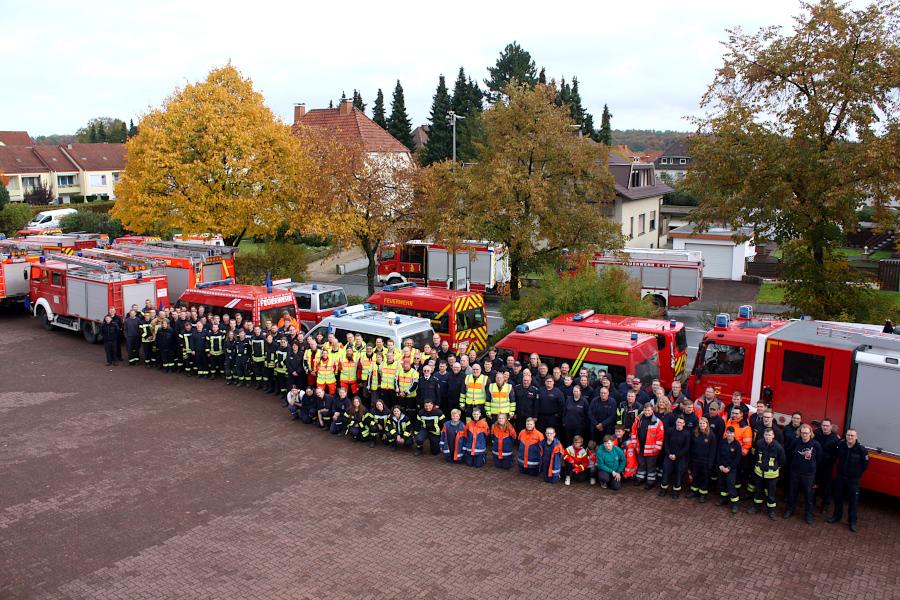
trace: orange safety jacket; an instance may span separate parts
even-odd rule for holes
[[[753,441],[753,431],[748,422],[744,419],[736,420],[730,419],[726,421],[725,430],[729,427],[734,427],[735,439],[741,444],[742,452],[742,456],[746,456],[752,447]]]
[[[340,382],[355,382],[357,379],[358,361],[355,356],[349,360],[346,359],[346,352],[340,362]]]
[[[647,432],[644,449],[640,447],[638,435],[640,421],[644,416],[637,417],[632,426],[631,438],[635,441],[637,452],[644,456],[656,456],[660,454],[662,450],[664,439],[664,428],[662,420],[653,414]]]
[[[316,381],[317,385],[327,385],[336,383],[335,370],[336,364],[332,355],[326,352],[320,356],[317,367],[317,377]]]

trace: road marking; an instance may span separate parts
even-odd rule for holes
[[[694,349],[694,350],[698,349],[698,346],[687,346],[688,349]]]
[[[693,332],[705,333],[707,331],[706,329],[691,327],[684,328],[688,331]]]

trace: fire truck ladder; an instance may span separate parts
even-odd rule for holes
[[[62,254],[57,256],[53,255],[53,260],[81,267],[90,270],[111,273],[117,269],[117,265],[106,261],[83,257],[84,256],[71,256]]]
[[[237,251],[237,247],[231,246],[207,246],[195,243],[170,241],[153,241],[146,244],[147,246],[152,247],[183,250],[197,252],[204,256],[231,256]]]
[[[116,249],[130,254],[149,257],[163,256],[175,258],[182,258],[199,260],[203,260],[209,255],[199,249],[184,250],[175,248],[163,247],[158,248],[154,245],[148,244],[125,244],[116,244]]]
[[[24,256],[39,256],[43,251],[43,247],[40,243],[30,242],[26,240],[13,240],[8,239],[4,240],[0,240],[0,250],[9,257]]]
[[[91,258],[95,258],[116,263],[130,270],[144,270],[163,265],[164,261],[147,257],[138,257],[126,252],[115,250],[91,248],[82,250],[83,255]]]
[[[845,325],[830,323],[818,323],[815,335],[825,337],[840,338],[871,347],[875,347],[896,350],[900,351],[900,336],[879,332],[872,329],[850,324]]]

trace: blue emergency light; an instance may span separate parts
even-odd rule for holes
[[[346,308],[338,308],[340,309],[335,309],[332,313],[333,316],[338,317],[345,315],[347,312]]]
[[[715,329],[724,329],[728,328],[730,321],[730,316],[725,313],[721,313],[716,316],[715,321]]]
[[[227,279],[198,283],[196,286],[197,289],[203,289],[216,286],[223,285],[230,285],[234,283],[234,278],[225,278]]]
[[[39,262],[41,263],[45,263],[46,261],[46,256],[42,255],[39,258]]]
[[[581,312],[577,313],[573,316],[573,321],[578,322],[582,321],[588,318],[594,314],[594,310],[586,310]]]
[[[738,319],[748,320],[752,319],[753,313],[753,307],[750,305],[740,305],[738,312]]]
[[[678,322],[674,319],[672,319],[669,321],[670,329],[674,329],[676,327],[677,323]]]
[[[636,332],[631,332],[630,338],[632,342],[636,342],[638,339],[638,333]]]

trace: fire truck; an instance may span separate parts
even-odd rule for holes
[[[384,243],[378,258],[377,276],[380,283],[388,285],[409,282],[419,283],[428,287],[451,288],[454,277],[452,256],[446,246],[426,241],[414,240],[404,243]],[[504,296],[509,294],[510,274],[508,256],[504,246],[491,242],[469,240],[456,250],[456,268],[461,277],[463,268],[467,279],[466,289],[490,295]]]
[[[752,407],[760,397],[770,402],[780,425],[786,424],[793,412],[801,412],[806,423],[814,423],[828,417],[843,431],[850,427],[858,429],[860,441],[870,450],[870,466],[862,481],[863,487],[900,497],[900,404],[897,400],[900,387],[900,336],[882,333],[879,326],[804,320],[794,321],[754,319],[751,306],[741,306],[737,320],[726,314],[717,315],[714,329],[706,333],[699,347],[693,371],[694,389],[699,393],[712,385],[718,397],[724,400],[737,390],[749,395]]]
[[[634,373],[646,386],[659,376],[657,343],[654,336],[633,332],[604,330],[570,324],[551,323],[548,319],[543,318],[518,325],[515,330],[495,345],[502,359],[511,354],[525,366],[531,353],[536,353],[550,369],[563,363],[570,364],[570,372],[575,376],[581,368],[586,368],[592,380],[603,369],[614,384],[624,381],[628,373]],[[534,381],[539,386],[542,382]]]
[[[367,302],[382,311],[391,311],[401,314],[426,318],[430,320],[434,332],[440,336],[442,341],[447,341],[454,352],[466,352],[473,349],[480,353],[487,348],[487,324],[483,295],[477,292],[459,291],[446,289],[421,287],[412,282],[402,284],[388,285],[368,298]]]
[[[596,314],[592,309],[560,316],[551,321],[554,323],[608,330],[635,332],[656,336],[659,358],[660,383],[669,390],[673,381],[678,380],[684,383],[688,375],[686,367],[687,355],[687,338],[684,324],[673,319],[667,321],[656,319],[614,315]]]
[[[294,282],[290,279],[280,279],[272,282],[274,288],[287,290],[293,293],[296,299],[297,307],[297,319],[303,332],[307,332],[326,317],[331,316],[336,309],[346,308],[348,304],[346,294],[343,288],[339,286],[319,283],[308,283]]]
[[[30,289],[29,298],[33,313],[48,330],[57,327],[81,332],[87,341],[93,343],[99,340],[99,324],[110,308],[115,307],[119,315],[124,315],[133,303],[143,307],[147,299],[163,307],[169,306],[165,275],[144,265],[123,266],[114,262],[83,257],[60,254],[51,257],[41,256],[39,262],[31,265]]]
[[[208,314],[221,315],[227,313],[233,316],[240,312],[244,320],[251,320],[256,323],[264,323],[268,318],[277,325],[286,309],[292,318],[297,319],[297,308],[294,294],[289,291],[267,287],[236,284],[230,279],[202,283],[185,291],[177,302],[178,306],[195,307],[203,306]]]
[[[31,269],[31,264],[37,262],[42,254],[42,249],[29,244],[24,244],[18,240],[0,240],[0,305],[11,304],[26,298],[29,293],[29,277]]]
[[[599,273],[605,267],[614,266],[621,268],[632,278],[640,282],[642,297],[650,296],[654,303],[661,308],[684,306],[700,298],[702,293],[703,267],[702,252],[694,250],[679,250],[626,248],[619,254],[608,254],[598,253],[591,261]]]
[[[161,241],[157,239],[140,240],[136,237],[130,237],[127,241],[117,240],[113,245],[114,249],[136,256],[164,261],[164,270],[169,280],[169,300],[173,303],[188,289],[194,288],[200,283],[230,279],[235,280],[234,257],[237,247],[208,245],[194,242]]]
[[[108,234],[77,232],[73,233],[48,235],[44,229],[41,235],[27,235],[24,239],[29,242],[41,244],[42,247],[48,250],[66,251],[75,252],[86,248],[105,247],[109,245],[110,241]]]

